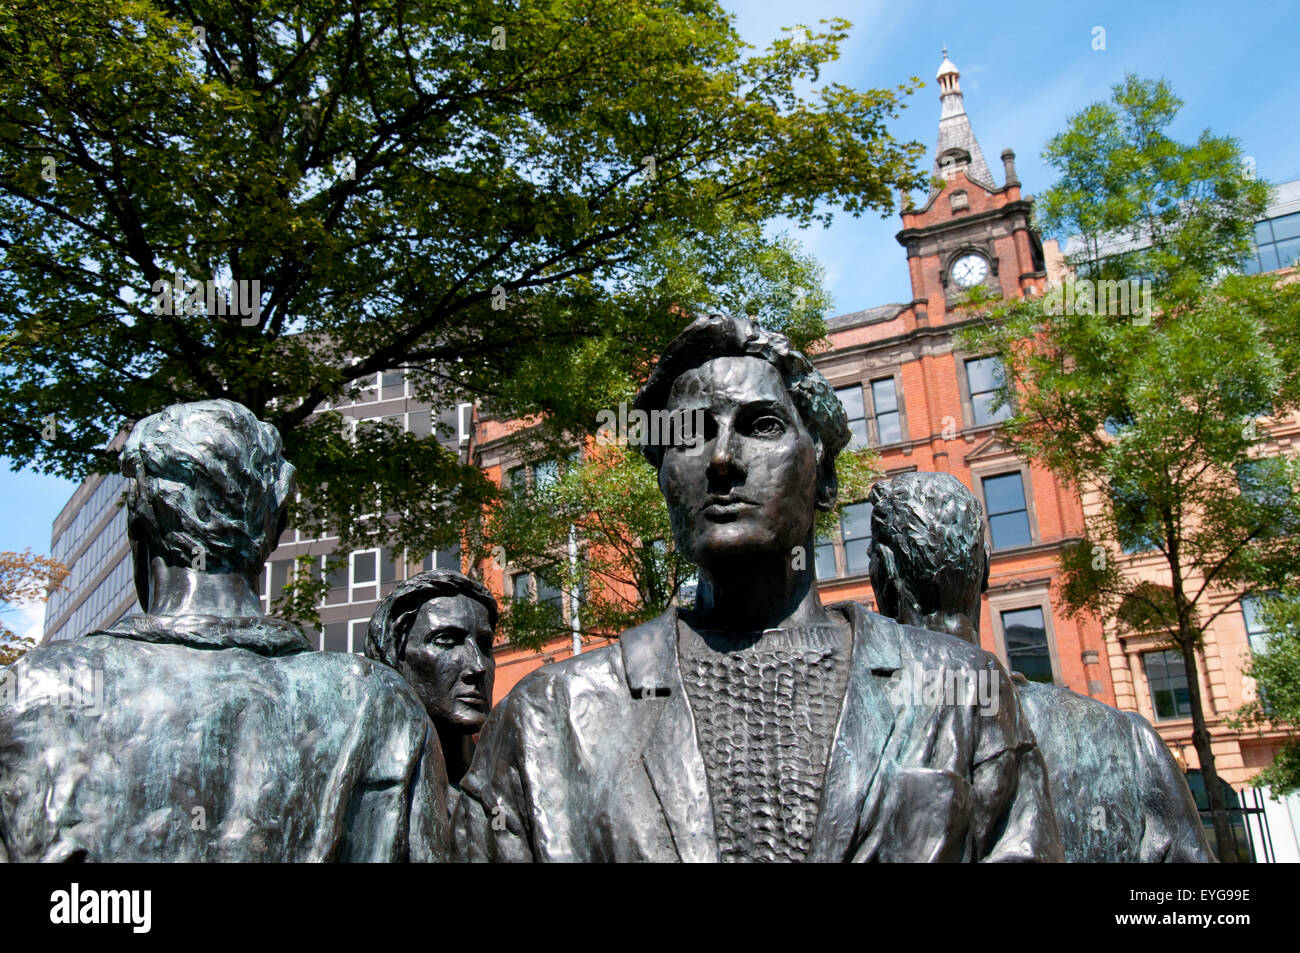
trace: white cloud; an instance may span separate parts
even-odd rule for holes
[[[1,614],[4,624],[12,631],[21,637],[29,638],[39,645],[43,636],[46,604],[44,602],[17,606],[5,609]]]

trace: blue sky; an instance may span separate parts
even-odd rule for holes
[[[1204,127],[1238,139],[1264,179],[1276,182],[1300,178],[1300,84],[1295,83],[1297,20],[1294,4],[1261,2],[1164,4],[1093,2],[1064,5],[1039,2],[927,3],[803,0],[799,3],[724,0],[745,40],[761,48],[780,33],[778,28],[840,15],[855,25],[839,60],[823,71],[823,79],[857,87],[893,87],[914,74],[926,82],[891,130],[897,138],[925,143],[929,166],[940,111],[935,76],[944,44],[960,72],[967,111],[991,168],[1001,184],[1000,151],[1012,147],[1026,193],[1038,194],[1053,180],[1039,154],[1048,138],[1065,127],[1067,117],[1093,101],[1105,99],[1126,71],[1167,79],[1186,105],[1171,133],[1181,140],[1194,139]],[[911,297],[903,251],[893,237],[901,225],[896,214],[889,218],[837,216],[831,227],[795,233],[826,266],[837,314]],[[76,486],[65,480],[0,468],[4,519],[0,526],[0,549],[49,552],[51,523]],[[1093,50],[1093,27],[1105,28],[1105,51]]]

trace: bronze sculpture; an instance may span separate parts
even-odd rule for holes
[[[1188,786],[1164,742],[1142,715],[1117,710],[1094,699],[1051,684],[1030,681],[1013,672],[1026,718],[1042,751],[1066,860],[1072,862],[1204,862],[1211,859],[1204,831]],[[870,574],[881,612],[902,622],[953,635],[979,645],[980,597],[988,585],[989,563],[981,506],[968,489],[949,473],[911,473],[875,484],[867,500],[873,505]]]
[[[223,399],[171,406],[135,425],[121,454],[138,593],[145,612],[73,641],[37,647],[4,675],[8,703],[0,707],[0,858],[12,861],[279,861],[440,860],[446,857],[446,781],[437,739],[419,702],[396,672],[357,656],[315,651],[296,625],[263,616],[254,583],[283,528],[294,468],[283,460],[279,433],[241,405]],[[92,711],[66,690],[70,680],[96,684],[101,702]]]
[[[474,737],[482,727],[492,706],[495,669],[493,641],[498,615],[496,600],[484,586],[456,571],[436,569],[418,574],[399,584],[378,606],[369,625],[364,654],[397,670],[416,692],[435,727],[446,762],[450,807],[474,753]]]
[[[780,335],[764,333],[747,320],[712,314],[694,321],[667,349],[636,401],[638,410],[704,414],[704,448],[646,446],[669,507],[676,543],[700,568],[695,609],[672,610],[623,634],[618,644],[537,670],[520,683],[489,717],[453,817],[454,849],[463,859],[507,861],[566,860],[1061,860],[1061,852],[1039,755],[1025,726],[1008,676],[993,656],[967,643],[898,624],[851,603],[822,607],[809,568],[815,513],[836,503],[835,457],[849,440],[845,414],[824,378]],[[972,673],[999,688],[999,705],[892,700],[889,683],[908,661],[940,673]]]

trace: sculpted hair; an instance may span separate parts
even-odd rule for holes
[[[709,314],[697,318],[667,346],[646,383],[637,395],[634,406],[648,413],[665,410],[673,382],[684,373],[717,358],[747,356],[760,358],[777,369],[804,424],[817,445],[819,469],[833,473],[835,457],[851,441],[846,412],[827,381],[804,354],[792,346],[786,337],[778,333],[764,331],[747,318],[718,314]],[[657,469],[661,464],[663,447],[647,444],[639,449]]]
[[[372,616],[367,630],[365,656],[397,669],[404,657],[408,637],[417,615],[425,604],[436,598],[466,595],[484,605],[488,612],[490,626],[495,630],[498,619],[498,606],[491,592],[481,584],[456,571],[445,569],[433,569],[414,576],[401,583],[381,602]]]
[[[201,552],[205,569],[246,574],[259,570],[278,541],[294,481],[294,467],[283,459],[281,437],[274,426],[260,421],[244,405],[222,399],[172,405],[136,423],[120,455],[121,472],[127,479],[128,533],[136,543],[147,543],[149,553],[162,556],[171,565],[190,566]]]
[[[939,612],[973,613],[972,624],[978,625],[979,599],[988,582],[989,559],[984,539],[982,509],[976,497],[951,474],[911,472],[874,484],[867,501],[872,505],[870,573],[882,614],[898,619],[901,608],[911,608],[918,617]]]

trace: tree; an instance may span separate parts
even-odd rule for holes
[[[63,584],[69,573],[68,567],[48,557],[34,555],[27,550],[21,553],[8,551],[0,553],[0,606],[9,607],[43,601]],[[32,641],[14,632],[0,620],[0,666],[9,666],[34,646]]]
[[[1162,636],[1182,657],[1187,679],[1195,746],[1210,797],[1220,858],[1235,856],[1203,707],[1196,658],[1205,631],[1246,593],[1273,589],[1300,575],[1300,553],[1291,534],[1300,526],[1296,461],[1272,458],[1261,416],[1285,417],[1300,408],[1300,287],[1223,273],[1244,255],[1249,229],[1261,211],[1268,191],[1245,175],[1235,142],[1203,134],[1194,146],[1177,143],[1162,134],[1180,106],[1165,84],[1129,78],[1115,88],[1114,105],[1097,104],[1072,118],[1067,132],[1053,139],[1045,155],[1064,177],[1043,199],[1047,221],[1082,230],[1087,253],[1076,261],[1092,278],[1052,289],[1043,298],[1005,302],[965,335],[963,345],[998,354],[1005,370],[1001,398],[1015,410],[1002,432],[1017,452],[1041,462],[1099,506],[1086,509],[1087,539],[1062,554],[1062,593],[1070,611],[1093,613],[1114,628]],[[1104,282],[1136,278],[1150,282],[1153,308],[1145,312]],[[1160,583],[1128,573],[1129,553],[1157,552]],[[1117,231],[1145,244],[1105,259]]]
[[[1268,186],[1248,173],[1236,140],[1203,132],[1194,144],[1181,144],[1164,134],[1183,104],[1166,83],[1129,74],[1112,89],[1112,103],[1096,102],[1069,119],[1067,130],[1049,140],[1043,157],[1062,177],[1040,199],[1037,210],[1045,233],[1081,239],[1081,247],[1068,262],[1081,275],[1093,277],[1147,277],[1166,292],[1192,291],[1224,270],[1234,270],[1249,251],[1254,225],[1267,204]]]
[[[1233,724],[1238,727],[1287,727],[1300,730],[1300,590],[1293,589],[1262,601],[1262,620],[1269,633],[1262,652],[1256,652],[1244,673],[1257,681],[1257,696],[1238,711]],[[1284,743],[1271,764],[1251,779],[1255,786],[1267,786],[1275,798],[1300,790],[1300,736]]]
[[[0,387],[8,411],[0,422],[0,451],[19,464],[76,478],[116,466],[108,444],[123,426],[174,401],[219,397],[236,399],[279,428],[304,492],[291,518],[305,531],[329,526],[343,551],[379,542],[424,553],[450,544],[493,492],[478,472],[428,439],[377,426],[351,437],[332,408],[384,369],[406,368],[419,398],[442,408],[464,398],[496,399],[503,413],[549,415],[561,430],[589,421],[572,368],[607,366],[611,380],[632,378],[680,323],[658,287],[663,251],[683,241],[728,245],[743,226],[783,215],[799,223],[829,220],[832,210],[891,212],[894,192],[918,186],[921,145],[896,143],[884,128],[913,86],[859,92],[834,83],[798,93],[839,50],[849,25],[839,19],[751,54],[714,0],[523,0],[519,3],[295,0],[259,3],[152,0],[17,0],[0,11]],[[751,251],[761,257],[775,247],[750,233]]]

